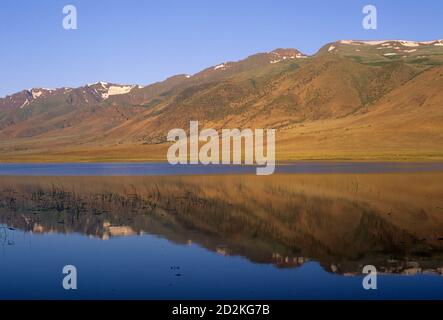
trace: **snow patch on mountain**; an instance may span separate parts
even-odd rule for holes
[[[289,51],[288,49],[278,49],[270,53],[273,55],[273,60],[270,61],[271,64],[273,64],[289,59],[298,59],[307,58],[307,56],[299,52],[291,54],[288,55]]]
[[[29,103],[28,99],[26,99],[22,105],[20,106],[20,110],[21,109],[28,105]]]
[[[123,85],[111,84],[107,82],[100,81],[92,84],[88,84],[87,87],[89,87],[93,89],[93,93],[96,94],[105,100],[109,98],[110,96],[126,94],[136,87],[135,85]]]
[[[353,40],[341,40],[337,42],[341,44],[356,45],[360,45],[364,44],[369,45],[376,45],[389,46],[393,43],[400,44],[398,45],[409,47],[418,47],[421,45],[442,45],[443,47],[443,40],[421,41],[398,40],[378,40],[374,41],[370,40],[371,41]]]
[[[219,70],[220,69],[224,70],[226,67],[225,63],[221,63],[223,64],[220,64],[214,67],[214,70]]]
[[[35,99],[41,96],[42,95],[42,91],[41,91],[37,89],[33,89],[32,91],[31,89],[31,93],[34,100]]]
[[[360,45],[364,44],[371,45],[380,45],[388,41],[369,41],[351,40],[341,40],[337,42],[341,44],[356,45]]]
[[[100,81],[98,81],[94,83],[88,83],[87,86],[89,87],[99,85],[103,87],[109,86],[108,85],[108,83],[106,82]]]
[[[109,96],[125,94],[131,91],[131,90],[134,86],[129,85],[127,86],[109,86],[107,94],[109,98]]]
[[[420,46],[421,43],[420,42],[408,41],[400,41],[400,44],[404,46],[411,47],[416,47]]]

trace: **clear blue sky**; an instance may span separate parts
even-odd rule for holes
[[[148,84],[178,73],[194,73],[206,67],[228,60],[238,60],[253,53],[268,51],[278,47],[293,47],[309,54],[315,53],[323,44],[341,39],[391,39],[430,40],[443,38],[443,0],[363,0],[213,0],[61,0],[10,0],[0,2],[0,96],[33,87],[47,87],[78,86],[100,80],[119,83]],[[78,30],[65,31],[62,27],[62,7],[67,4],[76,5],[78,12]],[[378,10],[378,30],[364,30],[360,24],[363,18],[362,9],[365,4],[375,4]]]

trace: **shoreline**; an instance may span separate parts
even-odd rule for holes
[[[277,159],[275,165],[283,165],[308,162],[331,163],[335,163],[339,162],[346,163],[421,163],[443,163],[443,157],[427,158],[417,158],[413,157],[395,158],[384,157],[370,158],[344,158],[340,157],[334,158],[328,158],[305,158],[283,159]],[[77,159],[73,158],[63,159],[43,159],[39,158],[35,159],[18,158],[9,160],[0,159],[0,165],[3,164],[70,164],[68,163],[77,164],[101,164],[99,163],[108,164],[115,164],[119,163],[138,164],[149,163],[168,164],[167,159],[129,159],[125,158],[111,159],[94,158],[88,159]],[[243,166],[256,166],[255,164],[251,165],[241,164]],[[210,165],[226,165],[226,164],[212,164]],[[228,166],[234,164],[227,164]]]
[[[166,162],[83,162],[68,162],[64,163],[12,163],[0,165],[0,176],[117,176],[202,176],[222,175],[229,176],[251,175],[262,177],[261,175],[257,175],[258,169],[266,166],[248,165],[225,165],[181,164],[173,165]],[[273,175],[299,175],[312,174],[316,175],[343,174],[387,174],[392,173],[399,174],[443,172],[443,161],[437,162],[376,162],[304,161],[275,164]]]

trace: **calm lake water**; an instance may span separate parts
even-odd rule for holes
[[[105,176],[174,175],[197,175],[220,174],[256,174],[256,166],[234,165],[171,165],[167,163],[21,163],[17,164],[13,163],[4,163],[0,165],[0,176],[10,175],[49,176],[78,176],[82,175],[95,176]],[[435,171],[443,171],[443,163],[419,163],[407,162],[403,163],[387,162],[322,162],[304,161],[306,162],[289,163],[276,166],[275,173],[289,174],[300,173],[369,173],[392,172],[412,172]]]
[[[276,175],[265,177],[250,175],[254,168],[236,167],[214,167],[172,168],[162,164],[32,164],[0,164],[0,299],[30,298],[37,299],[57,298],[66,299],[98,298],[177,299],[443,299],[443,169],[441,164],[345,163],[306,163],[278,166]],[[375,265],[379,273],[377,290],[363,290],[363,265]],[[75,265],[78,273],[78,290],[64,290],[62,286],[64,265]]]

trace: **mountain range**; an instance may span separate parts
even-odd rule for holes
[[[275,128],[277,132],[276,148],[277,158],[281,160],[316,159],[443,159],[443,40],[420,42],[401,40],[369,41],[343,40],[324,45],[316,54],[308,56],[296,49],[277,49],[270,52],[255,54],[236,62],[229,61],[212,66],[192,75],[177,75],[147,86],[128,85],[99,82],[76,88],[32,88],[0,99],[0,161],[113,161],[164,160],[169,145],[166,141],[167,132],[173,128],[189,128],[189,120],[199,120],[201,128]]]

